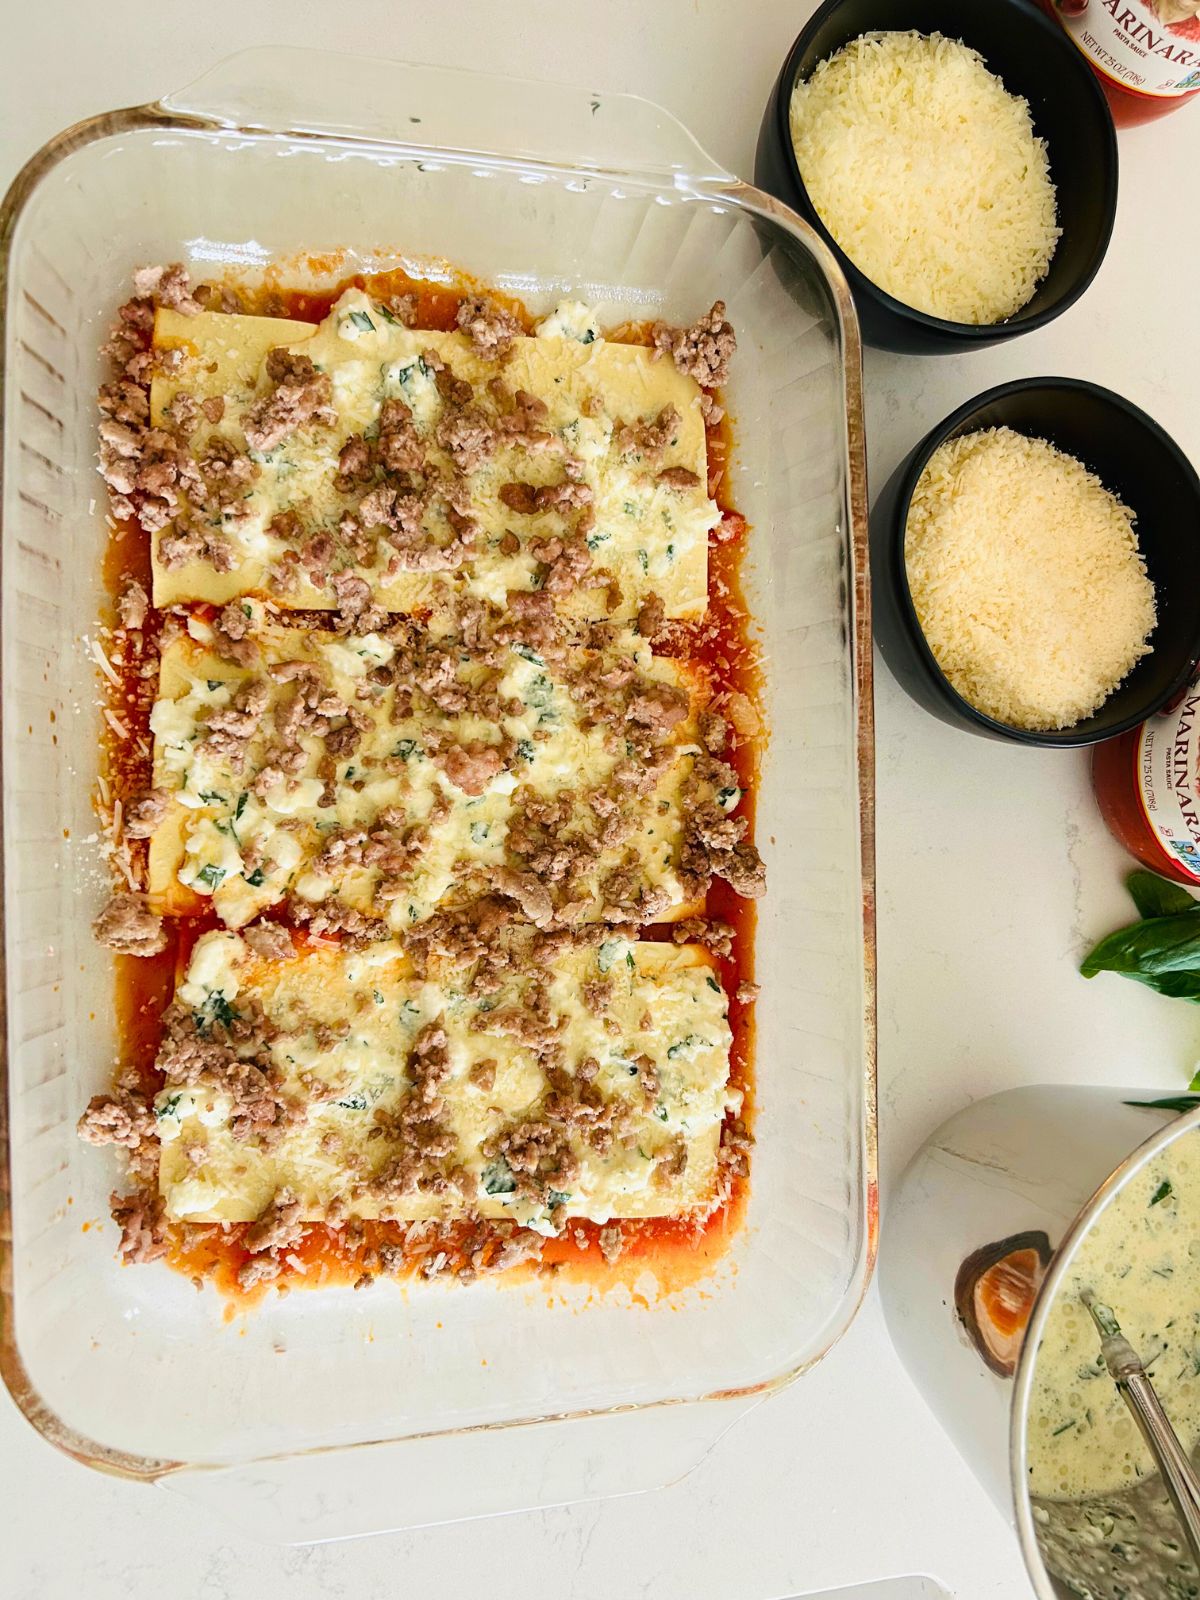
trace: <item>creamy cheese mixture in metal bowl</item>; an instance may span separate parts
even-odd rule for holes
[[[1200,1460],[1200,1129],[1192,1128],[1140,1165],[1102,1208],[1059,1277],[1036,1352],[1027,1410],[1025,1467],[1038,1546],[1049,1570],[1095,1600],[1170,1600],[1200,1594],[1200,1580],[1151,1457],[1101,1357],[1099,1335],[1079,1296],[1089,1286],[1112,1310],[1146,1366],[1162,1404],[1186,1448]]]

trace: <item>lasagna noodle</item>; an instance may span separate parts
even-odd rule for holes
[[[386,570],[387,544],[371,564],[346,566],[367,581],[379,606],[401,614],[430,608],[448,588],[503,605],[509,591],[529,591],[540,581],[529,543],[572,530],[578,512],[515,513],[499,499],[504,484],[561,482],[565,454],[575,458],[592,493],[595,522],[587,538],[594,566],[613,575],[623,595],[616,610],[606,603],[603,576],[563,600],[567,615],[632,619],[649,593],[660,595],[668,618],[701,616],[707,604],[707,537],[720,515],[707,493],[707,461],[701,394],[696,382],[647,347],[560,337],[520,337],[503,364],[482,361],[462,334],[408,329],[383,317],[378,306],[359,290],[347,290],[319,327],[208,311],[189,317],[160,309],[155,324],[155,347],[185,349],[183,368],[152,383],[152,416],[157,425],[176,391],[225,397],[224,415],[217,424],[203,422],[191,440],[198,455],[215,434],[244,449],[242,422],[247,406],[271,387],[261,367],[269,348],[289,344],[331,377],[336,426],[304,426],[269,451],[253,454],[261,473],[222,531],[235,553],[232,571],[219,572],[205,560],[167,569],[159,554],[167,529],[153,539],[155,605],[202,600],[220,605],[242,594],[266,593],[290,608],[335,609],[335,594],[304,577],[288,594],[276,593],[270,568],[287,547],[268,528],[276,512],[295,511],[305,526],[333,530],[366,490],[344,495],[335,488],[339,449],[350,435],[368,433],[378,422],[382,401],[395,396],[408,404],[432,465],[449,475],[453,464],[433,440],[444,404],[423,353],[432,352],[474,389],[475,404],[496,412],[487,384],[498,377],[510,392],[523,390],[546,404],[554,446],[537,452],[506,442],[468,476],[472,516],[480,527],[475,556],[453,575]],[[681,418],[674,436],[654,460],[616,449],[613,425],[651,421],[670,406]],[[452,533],[436,496],[423,522],[434,542],[446,544]],[[677,487],[659,480],[660,471],[681,468],[695,479]],[[515,555],[499,548],[507,531],[521,540]]]
[[[317,948],[283,962],[261,963],[236,934],[218,932],[199,941],[180,994],[200,1019],[256,1001],[278,1033],[269,1049],[287,1097],[305,1108],[273,1144],[235,1140],[229,1128],[231,1104],[217,1084],[186,1087],[168,1082],[155,1101],[161,1144],[160,1187],[170,1216],[195,1221],[245,1222],[257,1218],[282,1188],[300,1200],[304,1219],[321,1220],[334,1199],[347,1203],[351,1215],[406,1220],[459,1216],[466,1210],[555,1233],[570,1216],[595,1220],[707,1213],[717,1198],[717,1157],[722,1117],[738,1096],[728,1088],[730,1035],[726,999],[703,948],[610,940],[559,959],[548,986],[569,1072],[589,1057],[598,1062],[595,1087],[630,1113],[629,1132],[601,1156],[578,1128],[569,1135],[579,1174],[547,1203],[521,1198],[506,1162],[480,1148],[525,1119],[538,1120],[547,1082],[534,1053],[503,1032],[487,1030],[489,1013],[527,1004],[528,969],[507,973],[501,992],[484,1000],[467,996],[446,977],[437,983],[416,978],[398,945],[377,946],[363,953]],[[442,1020],[451,1068],[439,1089],[456,1146],[449,1162],[464,1172],[463,1194],[412,1193],[380,1202],[369,1183],[391,1160],[389,1137],[367,1135],[402,1108],[412,1080],[408,1070],[414,1038],[426,1024]],[[585,1005],[583,985],[589,978],[609,983],[601,1018]],[[490,1088],[471,1083],[471,1069],[486,1061],[496,1063]],[[647,1060],[657,1081],[652,1094],[642,1092]]]
[[[422,920],[445,901],[487,891],[497,869],[523,865],[505,849],[510,819],[522,813],[520,787],[548,800],[570,789],[574,796],[571,830],[595,832],[600,825],[585,796],[607,782],[618,761],[602,727],[593,725],[553,670],[530,650],[509,649],[498,689],[516,712],[495,724],[469,712],[453,718],[428,707],[396,720],[392,686],[360,699],[369,671],[390,661],[393,647],[379,635],[343,636],[263,623],[252,633],[263,655],[260,667],[239,669],[193,636],[177,637],[161,653],[159,695],[152,717],[155,786],[169,794],[168,808],[149,841],[149,891],[156,910],[175,915],[196,913],[208,895],[225,924],[237,928],[291,892],[315,903],[335,893],[347,905],[371,915],[385,914],[395,932]],[[206,717],[229,706],[238,688],[283,661],[316,666],[332,694],[371,720],[356,750],[336,763],[334,804],[322,806],[324,742],[304,733],[305,766],[292,780],[254,791],[254,781],[270,759],[275,710],[295,691],[290,683],[277,684],[240,770],[203,750]],[[697,913],[700,904],[685,897],[679,877],[680,788],[691,769],[700,696],[700,677],[687,663],[653,656],[630,634],[616,644],[613,660],[635,655],[645,679],[689,689],[692,711],[672,732],[678,754],[649,794],[625,796],[635,823],[628,837],[598,857],[586,921],[601,912],[600,879],[632,850],[639,883],[667,892],[670,906],[654,920],[672,920]],[[369,830],[392,808],[403,810],[407,826],[429,824],[429,844],[385,900],[378,894],[384,874],[377,866],[321,867],[316,860],[337,831]],[[459,789],[426,752],[431,741],[494,744],[501,736],[509,742],[509,760],[478,795]],[[460,679],[469,682],[485,669],[461,666]],[[594,654],[596,672],[613,662]]]

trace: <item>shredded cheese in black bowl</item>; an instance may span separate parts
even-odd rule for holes
[[[963,6],[959,0],[826,0],[798,36],[775,83],[760,129],[755,180],[809,220],[833,248],[851,284],[866,342],[902,352],[938,353],[978,348],[1037,329],[1063,313],[1086,290],[1104,258],[1116,214],[1117,152],[1111,113],[1085,58],[1031,0],[990,0],[987,5]]]
[[[1193,603],[1195,566],[1200,558],[1200,479],[1182,451],[1150,416],[1112,392],[1080,379],[1032,378],[1003,384],[967,402],[929,432],[902,462],[875,501],[870,528],[875,638],[892,672],[912,697],[943,721],[989,737],[1044,746],[1093,745],[1133,728],[1167,704],[1190,680],[1200,659],[1200,612]]]

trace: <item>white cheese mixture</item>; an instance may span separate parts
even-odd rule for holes
[[[1130,1487],[1154,1470],[1151,1457],[1101,1358],[1099,1334],[1079,1295],[1088,1286],[1112,1311],[1149,1372],[1159,1398],[1187,1450],[1200,1444],[1200,1131],[1182,1137],[1118,1191],[1088,1232],[1060,1285],[1037,1355],[1028,1422],[1029,1487],[1033,1495],[1074,1500]]]

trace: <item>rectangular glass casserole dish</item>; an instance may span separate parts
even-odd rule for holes
[[[239,1513],[249,1480],[272,1505],[277,1535],[319,1538],[645,1486],[677,1474],[730,1417],[728,1408],[662,1405],[765,1393],[815,1363],[850,1321],[871,1273],[875,1234],[873,748],[859,342],[847,286],[822,243],[790,211],[715,167],[678,124],[645,101],[296,50],[241,54],[163,104],[100,117],[60,135],[18,177],[0,215],[5,286],[3,498],[3,784],[7,1138],[0,1153],[0,1204],[12,1274],[3,1287],[0,1365],[17,1403],[50,1440],[96,1466],[189,1486]],[[74,1136],[78,1112],[109,1079],[114,1046],[109,959],[88,933],[103,892],[90,801],[97,738],[94,671],[84,640],[100,608],[104,493],[93,462],[99,346],[134,265],[183,258],[201,276],[231,265],[249,275],[278,256],[350,250],[349,271],[441,257],[545,310],[565,289],[601,305],[604,322],[658,316],[684,323],[723,297],[740,341],[727,398],[735,419],[734,502],[754,525],[745,585],[762,639],[770,736],[756,815],[770,886],[760,910],[756,1145],[745,1221],[712,1276],[647,1308],[618,1293],[590,1300],[539,1284],[292,1294],[227,1324],[218,1301],[165,1270],[121,1268],[110,1223],[96,1238],[114,1171]],[[633,1426],[655,1443],[627,1448]]]

